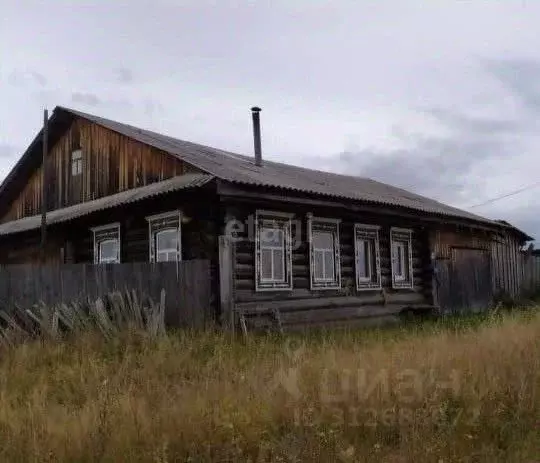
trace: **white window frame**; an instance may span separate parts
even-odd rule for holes
[[[182,234],[181,230],[182,216],[182,212],[179,210],[175,210],[146,217],[148,224],[149,236],[149,262],[180,262],[182,259]],[[157,238],[159,234],[168,230],[175,230],[177,234],[177,240],[176,259],[172,261],[158,261]],[[161,253],[165,251],[170,252],[175,250],[170,249],[158,252]]]
[[[412,259],[412,229],[392,227],[390,231],[390,251],[391,263],[392,285],[393,289],[412,289],[414,284],[413,266]],[[399,246],[401,257],[401,261],[403,265],[401,273],[396,273],[395,268],[395,259],[396,261],[395,248]],[[408,269],[408,278],[404,271],[406,265]],[[403,247],[407,245],[407,250]],[[405,253],[407,253],[407,258],[405,258]]]
[[[310,286],[311,290],[333,290],[341,288],[341,271],[340,248],[340,239],[339,239],[341,219],[315,217],[311,214],[307,215],[308,234],[310,265]],[[334,275],[332,279],[326,278],[316,278],[315,271],[315,251],[332,252],[333,258]],[[319,250],[314,248],[313,241],[313,234],[318,231],[331,233],[333,238],[333,249],[329,249]]]
[[[379,234],[380,226],[369,224],[355,223],[354,228],[355,269],[356,287],[358,291],[377,290],[382,288],[382,284],[380,258],[380,251]],[[373,241],[375,256],[368,256],[368,260],[370,267],[370,275],[367,277],[361,277],[359,274],[359,268],[358,264],[359,258],[358,240]],[[371,268],[372,262],[375,262],[375,269]],[[371,250],[371,245],[367,248]]]
[[[72,151],[70,161],[71,159],[71,173],[72,177],[78,176],[82,174],[83,168],[83,156],[82,149],[79,148]]]
[[[94,264],[98,264],[121,263],[121,246],[120,223],[118,222],[91,228],[93,234]],[[101,245],[106,242],[109,242],[113,241],[117,242],[117,256],[115,260],[109,259],[103,260],[101,254]]]
[[[153,232],[154,246],[155,246],[154,255],[156,262],[171,262],[168,258],[165,260],[160,260],[159,256],[164,254],[166,255],[173,254],[177,257],[173,261],[179,261],[178,238],[178,227],[167,227]],[[158,245],[160,235],[164,234],[169,232],[176,233],[177,245],[175,248],[168,248],[160,249]]]
[[[292,222],[293,214],[276,211],[269,211],[257,210],[255,218],[255,287],[256,291],[275,291],[292,290],[293,286],[292,263]],[[262,277],[262,255],[261,234],[262,228],[274,228],[283,231],[283,246],[280,247],[283,253],[283,280]],[[273,264],[273,252],[272,254],[272,266]]]

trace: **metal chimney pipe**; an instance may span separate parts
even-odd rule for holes
[[[262,158],[261,139],[260,118],[260,114],[261,108],[257,107],[252,107],[251,109],[252,113],[253,127],[254,142],[255,164],[257,166],[262,166]]]

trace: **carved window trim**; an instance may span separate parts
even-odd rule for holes
[[[375,225],[363,224],[356,223],[354,230],[355,266],[356,289],[360,291],[365,290],[374,290],[381,289],[382,285],[380,259],[379,226]],[[368,276],[361,276],[359,263],[361,256],[360,242],[362,242],[365,250],[367,246],[369,254],[367,258],[370,267]]]
[[[341,269],[340,250],[339,227],[341,220],[339,219],[316,217],[309,213],[307,217],[310,266],[310,287],[312,290],[339,289],[341,286]],[[332,278],[317,278],[315,270],[316,252],[323,253],[323,269],[325,269],[324,258],[324,254],[331,254],[332,258],[333,274]],[[332,237],[333,248],[316,249],[314,246],[314,234],[318,232],[323,233],[330,233]]]
[[[120,223],[117,222],[109,224],[91,228],[93,235],[94,261],[95,264],[121,263],[121,246]],[[116,244],[116,258],[108,258],[104,259],[102,255],[103,244],[113,242]]]
[[[397,228],[393,227],[390,232],[391,271],[392,273],[392,287],[395,289],[412,289],[414,282],[412,255],[412,229]],[[397,266],[401,267],[398,270]]]
[[[255,220],[255,287],[256,291],[268,291],[291,290],[293,286],[292,273],[292,220],[293,214],[278,212],[257,210]],[[275,245],[265,245],[261,238],[263,233],[272,233],[272,230],[277,231],[282,235],[280,249]],[[263,278],[263,250],[270,251],[272,262],[271,269],[272,277],[268,278]],[[275,268],[274,257],[275,259],[275,251],[281,251],[283,257],[282,264],[283,278],[277,279],[273,277]]]
[[[182,214],[180,210],[176,210],[146,217],[149,228],[149,262],[157,262],[174,261],[178,262],[182,260],[182,243],[181,224]],[[170,259],[164,260],[159,259],[160,254],[169,254],[174,251],[171,249],[157,249],[159,235],[171,230],[176,231],[176,250],[175,259],[169,260]]]

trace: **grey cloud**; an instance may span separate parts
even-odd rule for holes
[[[534,60],[505,59],[507,60],[489,60],[485,61],[486,69],[502,83],[506,89],[510,91],[524,106],[536,112],[540,112],[540,61]]]
[[[136,108],[140,108],[145,114],[150,116],[162,111],[163,111],[163,106],[159,101],[147,98],[145,99],[141,99],[137,98],[132,101],[126,97],[112,98],[104,98],[89,92],[73,92],[71,95],[71,101],[76,104],[110,109],[127,111]]]
[[[345,173],[364,176],[395,185],[423,195],[465,208],[484,200],[486,198],[476,196],[476,192],[484,189],[484,182],[488,182],[490,175],[480,176],[470,174],[483,162],[498,157],[511,155],[512,146],[488,140],[464,141],[453,139],[444,139],[429,138],[420,140],[416,146],[410,149],[396,150],[382,153],[371,150],[341,153],[338,157],[338,164]],[[497,203],[488,208],[482,207],[469,210],[474,213],[496,219],[504,219],[536,238],[540,240],[540,218],[537,203],[532,203],[524,209],[509,209],[503,208]],[[471,154],[476,152],[482,154],[476,157]]]
[[[132,83],[134,79],[134,75],[132,70],[129,69],[124,67],[121,67],[114,70],[116,79],[119,83],[125,84]]]
[[[346,151],[339,154],[337,158],[339,165],[344,171],[397,185],[415,192],[443,200],[468,199],[466,195],[471,186],[470,174],[474,167],[485,161],[505,157],[516,148],[515,135],[520,133],[522,126],[518,121],[511,120],[482,118],[472,118],[461,113],[444,109],[432,109],[425,112],[431,115],[451,133],[447,136],[407,135],[403,136],[411,147],[384,151],[369,149],[354,151]]]
[[[30,76],[41,86],[45,86],[47,83],[47,79],[41,74],[35,71],[30,71]]]
[[[540,214],[539,216],[531,206],[514,209],[506,212],[504,219],[533,237],[537,243],[540,238]],[[479,211],[473,210],[474,213]],[[495,214],[491,213],[492,217]]]
[[[153,99],[146,99],[143,104],[145,114],[149,116],[153,116],[158,114],[163,113],[164,109],[163,105],[158,101]]]
[[[34,85],[41,87],[47,86],[47,81],[46,77],[42,74],[34,70],[24,70],[16,69],[10,73],[8,77],[8,82],[12,85],[20,87],[26,87]]]
[[[373,149],[355,150],[343,152],[337,156],[337,167],[345,172],[368,177],[398,186],[448,203],[469,205],[481,202],[484,198],[476,196],[476,192],[482,189],[489,176],[482,175],[481,169],[484,164],[488,166],[490,161],[514,156],[521,148],[523,135],[533,128],[526,115],[518,114],[515,119],[505,118],[477,118],[452,110],[436,108],[423,110],[450,133],[446,136],[411,135],[397,127],[398,138],[407,143],[407,148],[382,151]],[[471,210],[473,212],[495,218],[505,219],[533,236],[540,236],[540,216],[534,212],[535,204],[519,209],[502,209],[496,205]]]
[[[462,132],[467,132],[482,135],[486,135],[495,134],[500,135],[506,133],[517,133],[523,131],[525,128],[523,123],[515,119],[493,118],[486,118],[472,117],[458,112],[440,108],[432,108],[424,110],[426,114],[430,115],[447,127]]]
[[[57,89],[47,88],[43,88],[39,90],[32,93],[33,99],[41,106],[46,106],[44,107],[50,106],[54,107],[60,101],[63,96],[63,92]]]
[[[17,149],[15,146],[8,144],[4,143],[0,143],[0,159],[4,159],[9,158],[13,156],[17,153]]]
[[[101,99],[94,94],[90,93],[82,92],[75,92],[71,94],[71,99],[74,103],[78,103],[91,106],[97,106],[102,103]]]
[[[396,150],[384,153],[367,150],[356,152],[345,152],[340,154],[338,160],[346,172],[367,177],[404,188],[424,195],[441,198],[455,194],[461,195],[468,183],[464,175],[470,168],[472,164],[467,155],[456,158],[452,150],[458,146],[453,140],[428,140],[421,141],[414,149],[406,150]],[[421,158],[418,153],[424,154]]]

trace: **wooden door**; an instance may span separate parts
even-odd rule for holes
[[[438,262],[437,267],[438,295],[439,304],[444,312],[460,313],[485,311],[492,302],[493,295],[491,273],[490,254],[488,250],[460,248],[453,248],[451,259]]]

